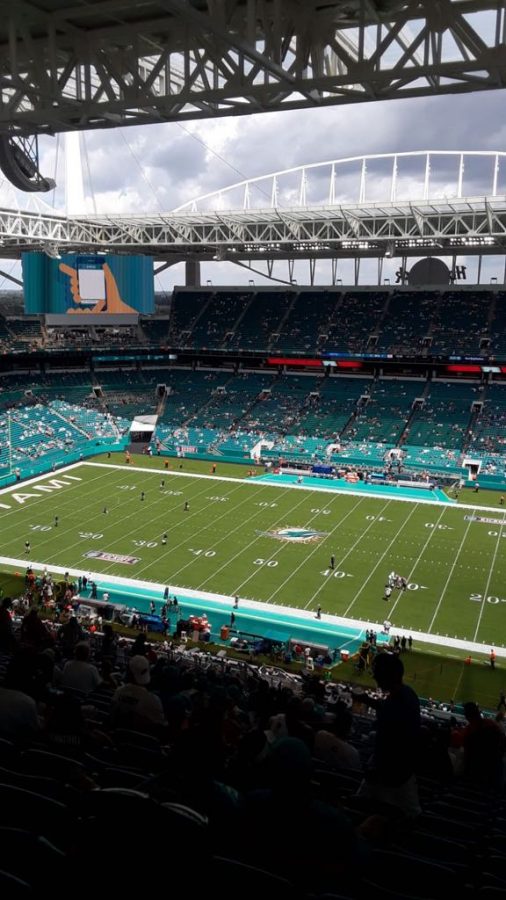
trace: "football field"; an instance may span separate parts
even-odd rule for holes
[[[379,623],[387,618],[398,627],[503,646],[506,632],[506,511],[487,512],[471,509],[272,486],[257,478],[244,481],[165,472],[161,459],[142,469],[111,461],[111,465],[85,463],[0,492],[1,556],[10,558],[150,581],[307,609]],[[408,579],[407,591],[394,590],[389,601],[383,599],[388,574],[393,571]]]

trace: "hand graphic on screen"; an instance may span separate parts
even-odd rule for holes
[[[88,313],[113,313],[117,314],[128,313],[134,313],[137,311],[127,304],[121,299],[115,278],[108,264],[103,265],[106,298],[99,301],[92,308],[82,308],[82,300],[79,290],[78,270],[64,263],[59,263],[59,270],[70,278],[70,288],[73,299],[78,308],[69,308],[68,313],[79,313],[83,314]]]

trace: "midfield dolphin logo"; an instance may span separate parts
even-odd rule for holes
[[[288,526],[264,532],[260,531],[256,532],[261,536],[270,537],[280,540],[297,543],[304,543],[313,542],[327,536],[328,533],[308,528]]]

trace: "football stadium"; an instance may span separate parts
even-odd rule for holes
[[[506,7],[495,0],[276,2],[7,2],[0,32],[4,61],[0,145],[0,883],[6,897],[90,895],[100,887],[120,893],[177,888],[194,897],[208,890],[193,875],[196,857],[225,900],[240,892],[302,900],[357,900],[372,893],[381,900],[441,900],[451,893],[488,900],[506,891],[506,249],[506,154],[483,132],[504,91]],[[335,154],[336,141],[318,144],[323,112],[345,137],[360,123],[362,153]],[[171,206],[147,159],[151,150],[175,155]],[[404,133],[392,128],[382,153],[381,116],[399,104]],[[456,110],[476,110],[477,149],[472,149]],[[440,137],[441,147],[409,150],[409,120],[421,148]],[[248,150],[227,159],[227,147]]]

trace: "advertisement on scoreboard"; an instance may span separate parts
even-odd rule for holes
[[[22,264],[26,315],[44,315],[55,324],[83,323],[95,324],[106,318],[113,325],[112,318],[124,321],[126,317],[135,321],[139,314],[147,315],[154,313],[154,282],[153,259],[149,256],[90,254],[84,255],[66,254],[58,258],[52,258],[43,253],[31,252],[22,254]]]

